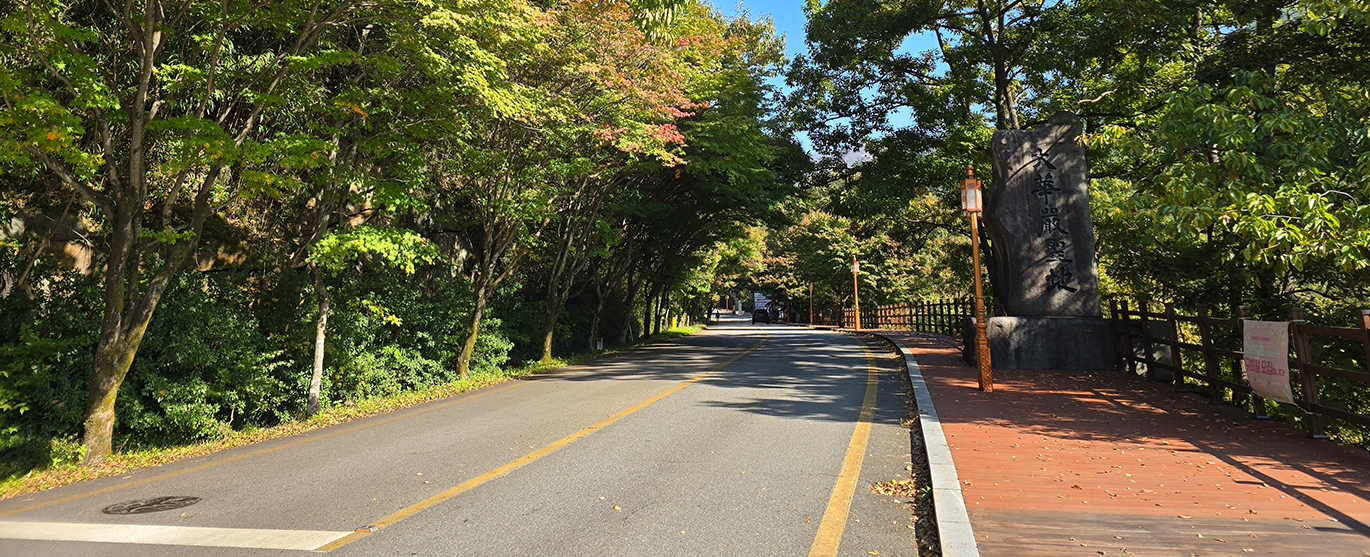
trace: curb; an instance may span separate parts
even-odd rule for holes
[[[845,332],[860,332],[888,340],[898,348],[904,359],[909,378],[913,389],[930,470],[938,532],[943,557],[980,557],[953,459],[930,394],[919,367],[911,351],[901,342],[877,333],[841,329]]]

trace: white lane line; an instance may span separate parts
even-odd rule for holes
[[[353,532],[192,527],[148,525],[0,521],[0,539],[146,544],[298,550],[310,550],[348,535]]]

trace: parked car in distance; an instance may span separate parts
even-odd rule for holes
[[[768,313],[767,309],[759,308],[754,311],[752,318],[753,323],[761,322],[770,323],[769,313]]]

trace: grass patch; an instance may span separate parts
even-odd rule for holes
[[[554,359],[549,362],[532,362],[494,374],[476,375],[466,379],[390,396],[364,400],[349,406],[335,406],[324,409],[314,416],[266,428],[247,428],[235,431],[215,440],[173,447],[142,449],[115,453],[97,465],[80,466],[73,457],[61,459],[46,467],[0,480],[0,500],[84,481],[120,474],[142,468],[158,466],[183,459],[201,456],[223,450],[311,431],[361,418],[387,413],[510,381],[611,355],[644,345],[687,336],[704,329],[703,325],[669,329],[623,348]],[[76,440],[61,440],[59,449],[69,452],[76,449]]]

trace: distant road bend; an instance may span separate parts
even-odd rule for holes
[[[728,317],[723,323],[693,336],[515,382],[303,434],[0,502],[0,556],[98,555],[102,556],[295,555],[321,550],[340,555],[668,555],[817,556],[824,555],[917,555],[908,501],[872,494],[869,483],[908,477],[909,433],[899,422],[906,412],[896,364],[881,346],[862,337],[776,325],[752,325],[749,320]],[[173,496],[200,498],[189,506],[149,513],[105,514],[111,504]]]

